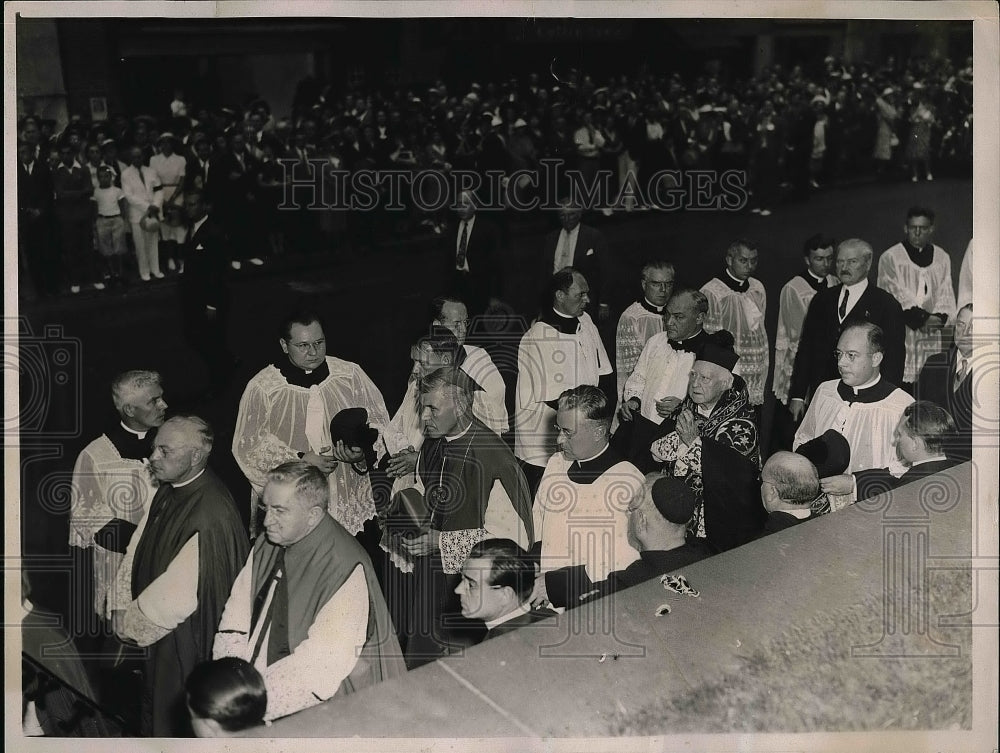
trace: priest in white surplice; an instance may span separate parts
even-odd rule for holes
[[[652,336],[664,330],[665,307],[673,292],[675,273],[673,265],[665,260],[655,260],[647,263],[641,270],[641,281],[642,296],[622,313],[617,326],[615,343],[616,355],[617,397],[620,403],[626,382],[633,371],[645,345]]]
[[[894,385],[881,378],[879,371],[883,349],[881,328],[871,323],[862,323],[846,328],[838,340],[836,356],[841,379],[823,382],[817,389],[794,438],[794,449],[831,429],[840,432],[851,446],[851,458],[847,473],[876,468],[888,468],[899,476],[904,470],[894,452],[893,433],[905,409],[914,399]],[[835,500],[831,499],[831,507],[837,508]]]
[[[789,389],[803,322],[810,302],[818,290],[831,287],[839,283],[837,277],[829,273],[833,261],[835,241],[817,233],[804,243],[805,269],[786,283],[780,292],[778,322],[775,346],[775,361],[773,383],[773,392],[780,402],[787,405]]]
[[[119,420],[82,450],[74,466],[69,546],[92,550],[94,586],[94,611],[103,620],[112,616],[107,597],[129,541],[155,492],[147,460],[152,452],[152,440],[157,428],[163,424],[167,405],[164,401],[160,375],[156,371],[134,370],[117,375],[111,386],[112,397]]]
[[[904,229],[905,239],[885,251],[879,258],[877,285],[893,295],[900,304],[905,324],[905,356],[903,382],[912,384],[929,356],[943,350],[942,328],[956,314],[956,302],[953,288],[950,255],[932,242],[935,218],[933,210],[913,206],[908,212]]]
[[[345,408],[366,408],[369,424],[381,434],[375,445],[377,459],[385,454],[384,436],[389,419],[382,394],[358,364],[326,355],[326,339],[321,321],[314,312],[303,311],[286,318],[279,343],[286,357],[266,367],[250,380],[241,399],[233,440],[233,455],[252,486],[251,510],[255,512],[269,471],[287,461],[301,459],[317,467],[327,475],[330,486],[330,514],[351,534],[357,534],[376,514],[365,454],[368,448],[352,447],[331,440],[330,425],[332,418]],[[257,516],[252,514],[252,529]]]
[[[751,276],[757,265],[758,253],[754,245],[746,240],[737,240],[728,247],[725,256],[725,270],[700,288],[708,298],[709,310],[705,322],[705,330],[710,333],[724,328],[734,336],[736,353],[740,357],[735,372],[746,380],[751,404],[758,406],[764,401],[764,387],[769,365],[769,345],[764,325],[766,309],[766,292],[761,282]]]
[[[528,330],[519,344],[515,412],[515,454],[521,461],[529,482],[534,490],[548,460],[556,450],[555,407],[559,395],[567,389],[582,385],[598,386],[600,376],[612,373],[612,367],[596,326],[585,311],[589,298],[589,286],[586,279],[574,269],[567,267],[552,276],[550,306]]]

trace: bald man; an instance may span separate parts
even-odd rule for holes
[[[825,509],[825,494],[821,492],[818,472],[812,462],[802,455],[781,450],[770,457],[761,472],[761,500],[768,515],[761,535],[768,535],[802,523],[820,515],[816,510]]]
[[[178,416],[165,421],[157,433],[149,460],[151,473],[160,485],[132,538],[118,577],[113,625],[122,642],[148,648],[144,664],[140,732],[157,737],[190,735],[190,723],[183,701],[184,680],[197,664],[211,658],[213,638],[230,590],[248,552],[248,538],[229,491],[207,465],[213,444],[212,428],[197,416]]]

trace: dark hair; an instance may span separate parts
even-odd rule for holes
[[[430,328],[430,334],[421,337],[416,344],[417,348],[427,347],[435,354],[439,356],[451,356],[453,365],[458,366],[462,360],[460,356],[464,353],[454,333],[446,327],[435,325]]]
[[[465,302],[457,297],[449,295],[441,295],[433,298],[429,305],[429,320],[432,322],[440,319],[443,315],[443,307],[448,303],[452,303],[465,305]]]
[[[553,274],[550,280],[548,288],[548,299],[547,303],[550,305],[555,302],[555,295],[558,290],[566,294],[572,286],[576,275],[581,274],[579,271],[572,267],[566,267]]]
[[[324,332],[326,331],[322,317],[314,310],[306,308],[300,308],[291,312],[281,321],[280,325],[279,334],[282,340],[289,341],[290,339],[292,326],[297,325],[307,326],[313,323],[319,323]]]
[[[809,237],[803,244],[803,255],[808,256],[811,251],[819,249],[836,247],[836,240],[830,236],[821,233],[817,233]]]
[[[526,552],[511,539],[486,539],[475,544],[470,551],[469,558],[488,558],[492,561],[489,576],[489,585],[510,587],[518,597],[519,602],[525,602],[530,596],[534,585],[535,577],[534,565]]]
[[[957,430],[952,416],[945,410],[933,402],[927,401],[917,401],[905,407],[903,414],[907,431],[911,436],[921,439],[929,452],[941,452],[946,442]]]
[[[590,385],[581,385],[574,388],[568,389],[561,393],[558,399],[558,405],[560,409],[580,409],[586,418],[593,420],[610,422],[614,409],[614,405],[608,401],[606,394],[600,388]]]
[[[189,708],[198,718],[215,720],[225,731],[236,732],[262,723],[267,703],[267,693],[263,678],[256,669],[243,659],[231,656],[213,661],[206,661],[197,665],[188,676],[185,685]]]
[[[872,353],[884,353],[884,333],[881,327],[871,322],[860,322],[850,325],[843,330],[841,335],[851,330],[861,330],[866,333],[868,346]]]
[[[725,254],[725,258],[728,260],[737,254],[740,250],[757,251],[757,245],[748,239],[741,238],[732,242],[727,248]]]
[[[907,221],[915,217],[926,217],[933,226],[936,216],[933,210],[925,207],[913,206],[908,209],[906,217]]]

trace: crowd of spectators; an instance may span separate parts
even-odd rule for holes
[[[538,183],[517,182],[513,192],[551,192],[539,161],[553,158],[590,180],[600,168],[612,175],[610,190],[599,197],[603,213],[644,208],[653,198],[641,193],[650,175],[665,169],[747,170],[751,210],[767,216],[787,197],[802,198],[821,186],[874,176],[932,180],[939,167],[952,174],[972,169],[972,58],[962,68],[945,58],[848,64],[829,56],[818,71],[775,65],[744,79],[710,63],[694,79],[645,69],[636,75],[596,76],[571,69],[462,86],[440,80],[427,87],[339,91],[311,77],[299,82],[290,114],[274,113],[262,98],[242,103],[187,103],[181,90],[160,117],[119,114],[92,124],[76,114],[59,134],[54,121],[28,115],[18,121],[20,262],[40,295],[125,282],[120,259],[133,257],[142,282],[184,270],[176,245],[183,242],[182,192],[202,191],[229,233],[233,268],[258,264],[286,252],[328,251],[345,242],[368,249],[388,237],[443,232],[445,215],[411,196],[405,210],[387,213],[380,201],[375,211],[314,210],[278,211],[288,174],[277,159],[321,160],[340,170],[416,170],[539,171]],[[124,188],[123,221],[112,221],[118,197],[101,189],[100,167],[112,170],[112,187]],[[629,174],[636,178],[640,194],[620,192]],[[310,167],[294,167],[291,179],[302,180]],[[122,175],[135,166],[131,192]]]

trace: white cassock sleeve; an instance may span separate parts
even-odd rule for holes
[[[125,611],[122,637],[134,640],[139,646],[148,646],[164,637],[191,615],[198,608],[199,538],[196,532],[185,544],[164,572],[145,588],[128,606]]]

